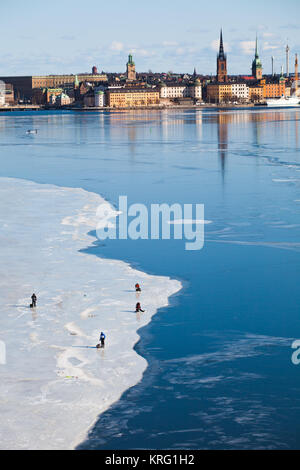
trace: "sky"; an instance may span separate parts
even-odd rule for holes
[[[219,34],[222,27],[229,74],[249,74],[254,54],[256,32],[259,40],[259,51],[265,73],[271,73],[271,56],[274,56],[275,72],[279,73],[283,64],[285,69],[285,48],[288,40],[291,51],[290,70],[294,70],[294,53],[300,54],[300,37],[299,32],[300,0],[205,0],[155,0],[144,2],[140,0],[105,0],[50,0],[16,0],[8,2],[0,0],[1,27],[0,32],[0,76],[19,75],[36,75],[89,72],[95,64],[101,72],[125,72],[128,53],[132,51],[137,72],[163,72],[192,73],[195,67],[198,74],[215,74]]]

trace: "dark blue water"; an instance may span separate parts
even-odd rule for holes
[[[170,448],[206,449],[257,448],[283,448],[298,449],[300,445],[300,369],[291,362],[293,340],[300,338],[300,294],[299,285],[300,263],[300,199],[299,112],[295,110],[259,110],[245,111],[191,111],[103,113],[27,113],[0,115],[0,175],[30,179],[36,182],[83,188],[100,194],[116,205],[119,195],[128,195],[128,203],[205,203],[205,218],[214,222],[205,227],[205,247],[200,251],[187,252],[182,241],[116,241],[96,242],[85,250],[96,255],[123,259],[148,272],[182,279],[184,290],[171,300],[171,306],[160,311],[149,325],[140,331],[141,340],[135,349],[150,363],[142,381],[123,395],[121,399],[100,417],[89,437],[80,447],[85,449]],[[25,131],[31,128],[38,128],[37,136],[26,136]]]

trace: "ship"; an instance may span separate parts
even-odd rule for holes
[[[294,96],[288,97],[283,95],[281,98],[267,100],[267,105],[271,107],[295,107],[300,106],[300,97]]]
[[[271,107],[298,107],[300,104],[300,96],[298,96],[299,89],[298,72],[298,57],[296,53],[295,58],[295,76],[291,89],[291,96],[284,96],[284,94],[281,98],[277,99],[271,99],[267,100],[267,105]],[[282,73],[282,78],[283,76],[283,71]]]

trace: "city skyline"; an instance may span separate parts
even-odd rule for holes
[[[161,5],[157,0],[153,0],[150,6],[141,5],[135,0],[131,0],[130,8],[117,0],[113,6],[99,4],[93,0],[89,1],[89,8],[83,10],[81,2],[66,0],[62,4],[56,0],[51,3],[51,8],[45,8],[46,2],[30,0],[24,5],[20,0],[16,0],[13,5],[6,4],[1,6],[2,24],[2,43],[5,47],[0,48],[0,75],[15,75],[89,72],[93,65],[107,72],[125,72],[125,65],[129,52],[134,55],[138,73],[150,70],[157,72],[171,70],[178,73],[192,73],[194,66],[198,73],[207,75],[215,74],[216,55],[218,50],[220,28],[223,28],[224,46],[228,59],[228,74],[251,74],[251,65],[255,50],[255,38],[258,34],[259,52],[265,74],[271,73],[272,69],[271,57],[274,56],[275,73],[280,73],[282,64],[286,69],[285,50],[288,41],[290,49],[290,70],[293,71],[293,55],[300,51],[300,41],[297,35],[297,24],[290,18],[295,18],[300,10],[299,2],[295,0],[287,0],[282,12],[282,2],[275,0],[268,0],[262,5],[258,0],[254,0],[248,10],[236,0],[229,0],[225,3],[217,0],[211,6],[205,2],[191,3],[189,8],[183,8],[183,4],[177,0],[168,1]]]

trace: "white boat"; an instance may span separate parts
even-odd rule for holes
[[[281,98],[277,99],[271,99],[267,100],[267,105],[271,107],[296,107],[300,105],[300,97],[295,96],[287,97],[283,95]]]

